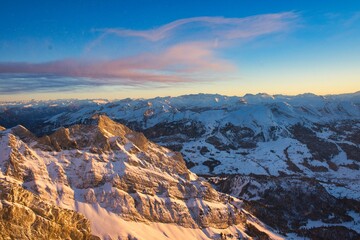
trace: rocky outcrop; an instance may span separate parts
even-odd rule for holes
[[[49,203],[29,191],[18,185],[1,179],[0,182],[0,225],[1,239],[71,239],[94,240],[99,239],[99,238],[91,234],[89,221],[82,215],[74,211],[60,208]]]

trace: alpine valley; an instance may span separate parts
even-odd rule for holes
[[[1,102],[0,107],[0,151],[0,231],[3,239],[36,239],[40,236],[50,239],[267,239],[360,239],[360,92],[350,94],[318,96],[313,94],[305,94],[294,96],[259,94],[236,97],[208,94],[201,94],[149,99],[98,100],[61,100],[14,102]]]

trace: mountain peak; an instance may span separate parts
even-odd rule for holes
[[[113,120],[112,120],[104,114],[96,113],[97,114],[93,114],[90,119],[94,120],[95,121],[99,121],[97,122],[102,121],[109,121],[113,122]]]
[[[90,119],[90,123],[85,123],[86,125],[90,124],[91,125],[96,125],[98,130],[106,137],[108,138],[116,136],[124,137],[125,135],[134,132],[128,128],[124,125],[120,123],[118,123],[114,121],[104,114],[94,114]]]
[[[26,129],[22,127],[16,127],[14,131],[16,135],[26,142],[29,139],[37,141],[42,149],[55,150],[57,151],[75,149],[90,149],[95,153],[99,153],[108,152],[118,148],[118,143],[122,145],[127,142],[130,142],[136,146],[139,150],[146,151],[149,144],[149,142],[145,136],[141,133],[133,131],[122,124],[115,122],[105,115],[95,114],[81,124],[73,125],[67,128],[62,127],[57,129],[54,133],[38,138]]]
[[[18,136],[21,140],[26,141],[31,141],[37,138],[36,137],[36,136],[26,128],[25,127],[21,125],[14,126],[16,127],[11,128],[11,132]]]
[[[102,122],[109,122],[113,123],[114,121],[112,120],[104,114],[98,113],[96,113],[92,115],[84,121],[83,120],[83,124],[88,125],[97,125],[101,123]]]
[[[2,131],[6,130],[6,128],[0,125],[0,131]]]
[[[122,124],[116,122],[109,118],[107,115],[103,114],[95,113],[97,114],[94,114],[83,122],[84,125],[91,125],[96,126],[100,129],[98,130],[104,130],[110,133],[112,133],[112,131],[116,131],[118,134],[120,129],[121,134],[119,135],[123,135],[130,131],[132,131]]]

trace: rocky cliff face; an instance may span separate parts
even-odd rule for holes
[[[72,239],[93,240],[100,239],[91,234],[89,221],[82,215],[74,211],[60,208],[45,201],[38,196],[31,192],[26,190],[18,184],[7,181],[3,179],[0,179],[0,225],[1,239]]]
[[[131,222],[156,223],[168,223],[187,228],[199,229],[208,228],[225,229],[233,226],[239,237],[248,236],[245,232],[246,215],[242,210],[242,202],[227,195],[217,192],[208,182],[192,173],[186,167],[185,162],[180,154],[159,146],[147,140],[144,135],[133,131],[123,125],[116,123],[105,116],[95,115],[84,124],[59,129],[51,135],[38,138],[21,125],[0,133],[1,141],[0,147],[1,157],[0,161],[1,175],[19,184],[28,191],[17,187],[18,194],[29,196],[29,199],[18,197],[27,208],[16,209],[19,216],[24,214],[32,217],[25,225],[30,227],[36,220],[36,201],[41,198],[54,205],[82,212],[89,216],[89,209],[102,209],[123,219]],[[43,212],[43,218],[60,219],[64,218],[52,214],[52,209],[48,206]],[[75,221],[75,225],[79,226],[81,219],[78,215],[73,215],[80,219]],[[83,234],[75,231],[69,229],[69,234]],[[64,210],[64,214],[75,214],[69,210]],[[83,223],[88,227],[87,222],[83,219]],[[35,199],[34,194],[40,197]],[[85,234],[79,237],[86,238]],[[53,234],[58,234],[56,229]],[[18,206],[16,202],[12,206]]]

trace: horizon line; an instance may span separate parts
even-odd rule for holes
[[[187,96],[198,95],[218,95],[226,97],[236,97],[243,98],[247,95],[251,95],[255,96],[260,95],[267,95],[271,97],[283,96],[286,97],[295,97],[303,95],[313,95],[321,97],[335,96],[348,95],[353,95],[360,94],[360,90],[352,92],[337,93],[319,94],[310,92],[306,92],[295,94],[285,94],[279,93],[273,94],[269,94],[265,92],[249,93],[251,92],[241,95],[230,95],[218,93],[206,93],[202,92],[185,94],[173,95],[175,96],[168,95],[160,96],[145,98],[140,97],[138,98],[129,97],[119,98],[65,98],[43,99],[36,99],[34,98],[26,100],[27,99],[11,100],[0,100],[0,103],[11,103],[32,102],[32,101],[39,102],[64,101],[69,101],[73,100],[82,101],[86,101],[103,100],[111,102],[125,100],[125,99],[136,100],[150,100],[158,98],[174,98]]]

